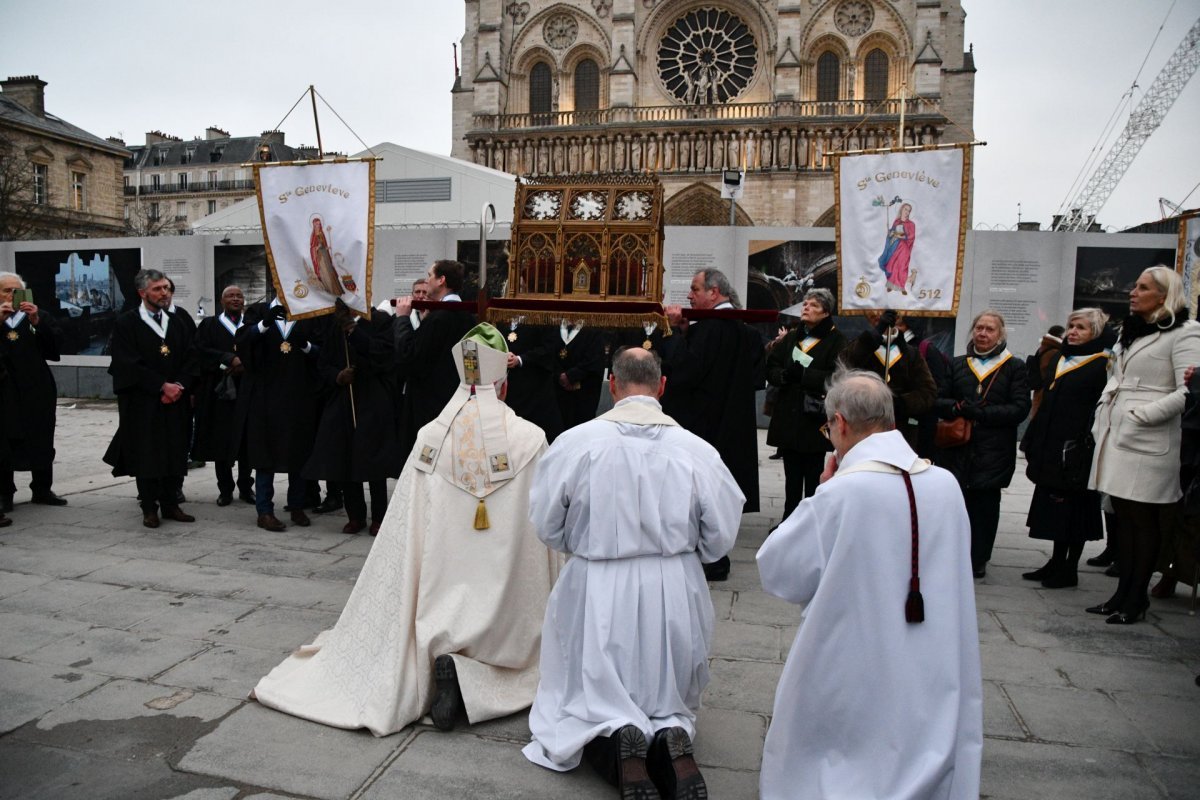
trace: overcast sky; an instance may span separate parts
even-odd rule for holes
[[[198,5],[126,0],[118,5],[87,0],[0,0],[0,76],[37,74],[47,82],[47,110],[97,135],[120,135],[130,144],[142,144],[146,131],[156,129],[185,138],[201,136],[209,124],[245,136],[276,126],[310,83],[368,145],[384,141],[448,155],[451,133],[452,44],[463,35],[464,6],[457,0],[427,0],[260,3],[213,0]],[[1148,52],[1135,97],[1140,98],[1200,13],[1200,0],[962,0],[967,11],[966,40],[976,46],[975,136],[989,145],[976,151],[975,225],[1015,226],[1019,202],[1023,219],[1049,223]],[[1200,100],[1200,77],[1189,82],[1158,131],[1150,138],[1099,216],[1105,226],[1124,227],[1159,218],[1159,196],[1200,207]],[[327,150],[361,151],[354,136],[321,104],[322,141]],[[290,144],[316,144],[307,98],[282,125]],[[1149,46],[1165,17],[1168,24],[1151,52]]]

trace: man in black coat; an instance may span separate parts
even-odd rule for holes
[[[269,303],[257,303],[246,311],[244,323],[237,331],[236,346],[244,368],[234,418],[233,439],[245,442],[245,465],[255,472],[254,495],[259,527],[273,531],[283,530],[287,526],[275,516],[274,481],[276,472],[287,474],[287,503],[292,523],[305,528],[311,524],[305,512],[307,486],[301,472],[311,454],[319,415],[320,384],[317,371],[318,343],[323,340],[329,322],[325,318],[287,321],[284,307],[274,300]]]
[[[8,376],[3,386],[8,424],[5,429],[8,446],[6,454],[0,461],[0,511],[12,511],[15,489],[13,470],[31,472],[32,503],[59,506],[68,504],[66,500],[52,491],[57,393],[56,383],[46,361],[59,361],[61,337],[57,326],[29,297],[14,305],[14,291],[27,289],[24,280],[14,272],[0,273],[0,329],[0,353]]]
[[[191,413],[188,391],[193,379],[192,330],[167,313],[171,298],[167,279],[159,270],[143,269],[134,278],[140,301],[138,307],[121,315],[115,322],[110,343],[111,361],[109,369],[118,401],[119,425],[103,460],[112,466],[114,475],[135,475],[145,527],[158,528],[162,509],[162,518],[193,523],[195,518],[183,512],[176,499],[176,489],[186,470]]]
[[[458,387],[459,380],[451,352],[452,348],[475,324],[475,316],[463,310],[441,308],[428,311],[417,330],[413,330],[410,318],[413,297],[397,298],[395,310],[396,363],[405,379],[405,392],[402,405],[401,444],[401,462],[407,458],[420,428],[437,417]],[[427,275],[429,300],[451,303],[463,301],[459,294],[464,284],[464,268],[460,262],[440,259],[430,267]]]
[[[222,313],[203,319],[197,327],[195,345],[198,372],[196,385],[195,432],[191,453],[193,459],[214,462],[218,491],[217,505],[224,506],[230,505],[235,486],[239,489],[242,498],[253,502],[253,480],[248,467],[244,466],[244,437],[234,438],[234,416],[244,368],[243,361],[236,351],[235,338],[242,321],[245,298],[240,286],[230,285],[221,294]],[[235,483],[233,467],[236,460],[239,475]]]
[[[508,347],[508,384],[506,404],[519,416],[537,425],[544,431],[548,442],[552,442],[563,431],[563,421],[555,395],[558,332],[546,326],[524,325],[513,322],[507,335]]]
[[[587,327],[581,323],[564,320],[557,331],[553,331],[550,344],[556,351],[553,368],[556,374],[555,392],[564,430],[589,421],[595,418],[599,402],[605,359],[605,337],[600,330]]]
[[[667,387],[662,399],[663,410],[685,428],[714,446],[746,497],[744,513],[758,512],[759,504],[756,392],[765,382],[764,346],[759,333],[740,321],[725,319],[705,319],[686,324],[680,306],[667,306],[666,313],[674,334],[661,340]],[[706,310],[733,309],[733,290],[726,276],[717,269],[696,271],[692,279],[688,299],[693,309]],[[705,567],[709,580],[725,580],[729,570],[728,556]]]

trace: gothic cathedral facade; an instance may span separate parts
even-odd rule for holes
[[[666,222],[673,225],[729,224],[729,206],[719,195],[723,169],[745,169],[745,184],[737,212],[739,225],[832,225],[834,196],[830,153],[896,145],[904,97],[904,144],[913,146],[973,140],[974,67],[972,53],[964,48],[964,13],[960,0],[465,0],[466,28],[461,44],[461,66],[453,91],[453,156],[522,176],[654,171],[667,193]]]

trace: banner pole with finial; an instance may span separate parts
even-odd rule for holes
[[[323,158],[323,149],[319,125],[318,115],[315,96],[315,89],[314,85],[310,85],[309,90],[312,106],[317,140],[318,158]]]

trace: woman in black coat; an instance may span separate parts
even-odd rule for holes
[[[1029,413],[1030,397],[1025,365],[1007,350],[1004,318],[998,311],[984,310],[972,322],[972,339],[965,355],[953,359],[949,383],[940,388],[936,409],[941,419],[964,417],[974,424],[968,444],[940,450],[936,461],[956,476],[962,489],[971,525],[971,552],[973,573],[976,578],[984,577],[997,532],[1002,489],[1008,486],[1015,471],[1017,428]]]
[[[785,501],[783,517],[788,517],[802,499],[811,496],[816,490],[826,455],[833,447],[819,430],[826,420],[823,404],[826,382],[836,368],[838,359],[846,344],[845,337],[834,327],[832,317],[834,301],[832,293],[826,289],[812,289],[804,297],[800,325],[772,348],[767,358],[767,381],[779,389],[767,436],[767,444],[778,448],[784,464],[785,482]]]
[[[1053,541],[1052,557],[1042,568],[1022,574],[1026,580],[1040,581],[1044,588],[1061,588],[1077,586],[1077,567],[1085,542],[1102,538],[1103,528],[1099,493],[1086,489],[1091,454],[1077,448],[1090,434],[1094,410],[1108,378],[1108,350],[1115,342],[1115,332],[1105,329],[1107,317],[1100,309],[1090,308],[1074,311],[1069,317],[1064,343],[1043,376],[1041,372],[1031,375],[1031,388],[1042,390],[1041,401],[1022,442],[1027,460],[1027,476],[1036,485],[1027,519],[1031,537]]]

